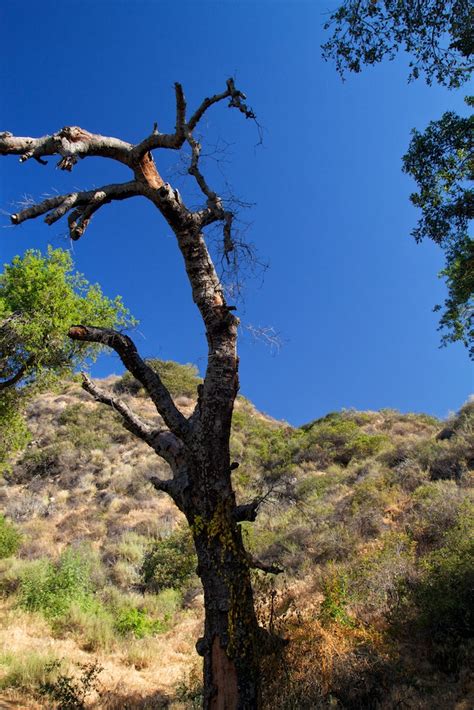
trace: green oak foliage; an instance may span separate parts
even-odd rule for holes
[[[474,172],[473,143],[474,117],[463,117],[447,111],[439,120],[431,122],[423,134],[415,129],[407,154],[403,157],[403,168],[418,183],[418,192],[411,194],[411,200],[423,213],[412,235],[418,240],[430,238],[445,250],[446,266],[440,275],[446,279],[448,295],[443,306],[437,305],[434,310],[443,310],[439,328],[444,331],[442,345],[460,340],[469,350],[470,357],[474,359],[474,245],[467,231],[474,212],[474,193],[470,185]],[[411,56],[409,80],[417,79],[421,72],[429,85],[434,81],[450,88],[457,88],[469,79],[473,68],[472,58],[474,47],[474,6],[470,0],[345,0],[330,17],[324,28],[332,30],[332,36],[322,47],[324,59],[335,59],[337,69],[342,76],[347,71],[360,72],[362,65],[372,65],[386,58],[393,59],[401,48]],[[472,106],[474,101],[471,97],[465,100]]]
[[[474,115],[463,117],[447,111],[440,120],[431,122],[423,133],[415,130],[407,153],[403,159],[403,170],[414,178],[419,190],[411,195],[411,202],[421,209],[421,217],[412,234],[418,242],[427,237],[441,246],[446,253],[446,266],[440,275],[445,277],[448,288],[448,293],[439,327],[447,331],[443,338],[442,343],[462,341],[474,359],[474,243],[468,232],[470,222],[474,215],[474,191],[471,186],[474,176]],[[466,100],[471,106],[474,102],[472,97]],[[437,306],[435,310],[441,310],[442,306]]]
[[[104,296],[99,285],[90,285],[83,276],[74,270],[70,252],[49,247],[46,256],[35,250],[28,250],[23,257],[16,256],[0,275],[0,429],[1,433],[0,462],[5,459],[7,452],[22,445],[28,436],[21,413],[29,394],[51,384],[58,375],[64,375],[97,356],[99,349],[96,345],[84,344],[68,339],[67,334],[70,325],[80,323],[115,328],[125,328],[135,323],[119,297],[112,299]]]
[[[95,357],[98,351],[96,345],[79,343],[68,338],[67,332],[70,325],[80,323],[105,327],[123,328],[131,324],[130,316],[119,296],[112,300],[103,295],[99,285],[90,285],[82,275],[74,271],[71,255],[66,251],[49,247],[46,257],[36,250],[28,250],[23,257],[16,256],[11,264],[5,265],[4,271],[0,276],[0,315],[1,333],[0,348],[1,378],[4,382],[24,368],[21,380],[23,384],[33,382],[50,371],[71,370],[88,358]]]
[[[362,65],[372,65],[380,62],[385,58],[392,60],[401,48],[410,55],[409,80],[417,79],[421,73],[429,85],[434,81],[450,88],[458,87],[468,80],[472,69],[474,9],[471,0],[345,0],[326,22],[325,29],[333,30],[330,39],[322,46],[324,59],[335,59],[338,72],[343,76],[346,71],[360,72]]]

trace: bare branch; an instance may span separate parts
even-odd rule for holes
[[[138,159],[147,152],[156,149],[163,148],[177,150],[181,148],[185,140],[185,127],[192,133],[208,108],[229,97],[229,107],[236,108],[247,117],[256,121],[256,117],[253,111],[244,103],[245,95],[236,88],[233,78],[228,78],[227,83],[227,90],[205,99],[194,113],[189,121],[185,122],[186,102],[181,84],[177,83],[175,85],[177,115],[175,133],[167,134],[160,133],[154,129],[151,135],[133,148],[132,157],[132,162]]]
[[[133,148],[131,144],[116,138],[93,134],[77,126],[66,126],[54,134],[38,138],[13,136],[10,132],[0,132],[0,155],[20,155],[20,162],[24,162],[32,158],[43,164],[47,161],[40,160],[45,156],[54,155],[63,156],[57,166],[63,170],[70,171],[79,158],[87,156],[100,156],[114,159],[130,166],[131,153]]]
[[[122,417],[125,428],[149,445],[152,449],[173,467],[174,467],[182,452],[182,442],[169,431],[167,430],[156,428],[145,422],[128,407],[122,400],[115,397],[97,387],[95,383],[84,373],[82,373],[83,382],[82,385],[83,389],[93,396],[95,400],[112,408],[119,413]]]
[[[201,119],[204,114],[212,105],[221,101],[225,99],[230,96],[229,87],[227,90],[221,93],[213,95],[212,97],[206,97],[202,102],[191,118],[188,123],[188,127],[190,131],[193,131]]]
[[[70,328],[68,332],[69,337],[74,340],[98,343],[110,347],[116,351],[127,370],[143,385],[155,405],[157,410],[169,428],[176,436],[186,438],[189,428],[187,420],[176,407],[169,392],[158,375],[140,356],[133,341],[127,336],[113,330],[81,325],[75,325]]]
[[[284,343],[285,342],[280,333],[271,326],[255,326],[251,324],[246,324],[242,326],[252,337],[256,341],[260,341],[269,347],[274,352],[278,352]]]
[[[266,492],[266,493],[257,497],[248,503],[236,506],[234,513],[234,520],[237,522],[249,521],[251,522],[255,521],[260,507],[271,495],[275,488],[276,484],[273,484]],[[231,469],[238,467],[234,463]]]
[[[93,396],[99,402],[111,407],[121,414],[127,429],[143,440],[149,443],[154,432],[151,426],[143,421],[121,400],[115,398],[103,390],[97,387],[93,381],[84,373],[82,373],[83,380],[82,385],[83,389]]]
[[[244,102],[246,96],[236,88],[233,79],[228,79],[226,90],[203,101],[186,124],[186,104],[182,88],[178,83],[175,87],[176,97],[176,128],[173,134],[160,134],[156,124],[150,136],[137,145],[90,133],[78,127],[67,127],[52,136],[40,138],[19,138],[7,133],[0,134],[0,153],[22,155],[25,159],[38,158],[55,153],[61,156],[59,168],[69,170],[78,159],[92,154],[114,158],[126,164],[134,172],[135,180],[120,186],[110,185],[100,189],[49,198],[38,205],[29,206],[11,217],[14,225],[43,214],[50,225],[69,213],[69,227],[71,238],[78,239],[84,232],[93,214],[106,202],[139,194],[151,199],[176,235],[192,290],[192,295],[204,321],[209,348],[209,354],[204,386],[200,422],[206,431],[213,432],[213,440],[218,447],[219,436],[226,437],[230,426],[231,405],[238,390],[238,361],[235,348],[238,320],[232,313],[233,306],[227,307],[222,286],[208,250],[198,217],[207,223],[220,221],[224,223],[224,252],[227,259],[236,253],[231,233],[232,213],[224,209],[220,199],[208,185],[198,167],[200,146],[191,133],[210,106],[226,98],[230,107],[236,108],[248,118],[256,118]],[[135,346],[123,336],[110,331],[104,339],[96,328],[92,342],[101,342],[115,348],[126,366],[144,385],[170,430],[184,441],[189,436],[191,425],[175,406],[169,393],[158,378],[137,354]],[[188,137],[193,155],[191,170],[207,199],[207,210],[198,216],[187,208],[176,189],[164,183],[155,166],[151,151],[159,147],[179,149]],[[80,327],[71,329],[79,339],[88,340],[92,329]],[[216,401],[222,412],[222,417],[215,417]]]
[[[201,190],[208,199],[208,205],[212,208],[216,202],[216,206],[221,206],[220,200],[218,200],[217,194],[210,189],[198,167],[198,165],[201,149],[201,145],[193,136],[190,130],[186,127],[185,131],[186,139],[191,148],[192,154],[191,163],[188,169],[188,173],[194,176]]]
[[[75,207],[68,220],[69,224],[70,235],[73,240],[79,239],[83,234],[92,216],[100,207],[113,201],[119,201],[135,196],[144,195],[143,188],[136,180],[126,183],[106,185],[100,188],[88,191],[71,193],[48,198],[41,202],[28,207],[10,216],[12,224],[17,225],[27,220],[46,214],[45,221],[49,226],[62,218],[69,211]]]
[[[200,189],[207,198],[207,208],[194,214],[200,229],[217,221],[223,221],[223,238],[224,254],[228,264],[230,262],[228,254],[234,250],[234,243],[232,237],[232,224],[234,217],[233,212],[224,209],[221,198],[210,188],[198,166],[202,147],[199,141],[195,139],[190,130],[186,126],[185,131],[186,139],[191,148],[191,162],[188,169],[188,173],[194,177]]]
[[[237,108],[240,111],[248,118],[255,119],[255,113],[243,102],[246,98],[245,94],[236,89],[233,77],[227,80],[227,90],[204,100],[192,116],[188,123],[188,127],[192,132],[201,119],[207,109],[214,104],[220,102],[226,98],[230,98],[229,107]]]
[[[164,492],[174,498],[175,494],[175,482],[173,478],[169,479],[160,479],[155,476],[148,479],[155,489],[160,492]]]
[[[62,204],[69,195],[60,195],[43,200],[41,203],[35,204],[24,209],[17,213],[11,214],[10,219],[13,225],[17,225],[29,219],[32,219],[48,212]]]
[[[184,133],[186,118],[186,102],[182,86],[180,83],[176,82],[175,84],[176,106],[176,124],[175,131],[180,140],[184,140]]]
[[[239,522],[248,521],[253,522],[256,520],[259,508],[265,497],[259,497],[248,503],[236,506],[234,513],[234,521]]]

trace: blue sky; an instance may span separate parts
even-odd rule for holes
[[[2,28],[0,129],[23,135],[44,135],[69,124],[136,142],[151,132],[154,120],[164,132],[173,128],[174,108],[173,81],[182,82],[191,109],[206,95],[224,89],[226,77],[234,75],[264,127],[264,146],[256,147],[258,136],[253,124],[223,106],[209,112],[201,130],[207,147],[228,145],[224,162],[207,161],[211,184],[224,188],[223,174],[237,196],[254,205],[240,216],[248,224],[246,234],[270,268],[247,283],[245,302],[237,305],[243,323],[276,328],[285,342],[277,354],[241,330],[241,391],[266,413],[299,424],[343,407],[370,409],[389,407],[444,416],[464,403],[472,387],[472,368],[461,345],[440,349],[434,304],[444,301],[445,289],[437,275],[443,264],[442,253],[433,243],[416,244],[410,236],[418,215],[407,199],[414,186],[400,170],[412,127],[422,129],[448,109],[464,112],[463,93],[407,82],[406,60],[387,63],[341,82],[333,66],[321,60],[322,25],[331,2],[232,1],[179,3],[126,1],[17,3],[3,0],[0,10]],[[180,257],[169,229],[152,205],[137,199],[104,207],[74,249],[75,265],[92,281],[99,281],[108,295],[120,294],[141,323],[134,336],[142,354],[205,366],[206,350],[203,328],[193,304]],[[81,161],[70,175],[32,162],[20,165],[14,157],[0,160],[0,207],[7,212],[25,194],[39,198],[42,194],[129,180],[125,167],[94,158]],[[7,217],[1,217],[0,256],[3,263],[29,247],[68,246],[65,223],[48,227],[39,220],[10,229]],[[190,182],[179,175],[176,155],[154,154],[160,171],[192,204],[197,197]],[[92,371],[98,376],[121,371],[119,360],[104,356]]]

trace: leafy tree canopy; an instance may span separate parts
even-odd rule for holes
[[[87,359],[96,357],[98,350],[97,345],[78,343],[67,338],[68,327],[75,323],[99,324],[103,327],[124,328],[134,323],[118,295],[114,300],[104,296],[98,284],[92,285],[80,274],[74,271],[70,254],[66,251],[49,247],[46,257],[36,250],[28,250],[23,257],[16,256],[11,264],[5,265],[4,271],[0,276],[0,389],[20,382],[23,386],[58,370],[71,370]]]
[[[474,360],[474,244],[468,233],[468,226],[474,212],[474,193],[469,184],[474,176],[473,138],[474,117],[462,117],[447,111],[439,120],[431,122],[424,133],[414,130],[408,151],[403,159],[403,169],[415,179],[419,190],[411,195],[411,200],[423,213],[412,234],[418,242],[428,237],[445,249],[446,266],[440,275],[445,277],[448,291],[439,327],[445,331],[442,343],[462,341]],[[330,17],[324,29],[332,29],[332,36],[322,47],[324,59],[333,59],[341,76],[347,71],[360,72],[362,65],[372,65],[386,58],[393,59],[401,48],[411,56],[409,80],[417,79],[423,73],[427,83],[437,82],[450,88],[457,88],[469,79],[473,68],[472,57],[474,50],[474,7],[470,0],[345,0]],[[474,102],[472,97],[465,100],[472,106]],[[443,306],[437,305],[434,310],[442,310]]]
[[[474,243],[468,232],[470,222],[474,215],[474,193],[472,186],[474,175],[474,116],[462,117],[452,112],[446,112],[440,120],[431,122],[423,133],[414,130],[408,151],[403,159],[403,169],[415,179],[419,190],[411,195],[412,203],[421,209],[421,217],[412,234],[418,242],[427,237],[446,249],[446,267],[441,274],[446,278],[448,294],[439,326],[447,331],[442,342],[463,341],[474,359]],[[468,104],[473,105],[473,97],[467,99]]]
[[[362,64],[371,65],[381,62],[384,58],[393,59],[401,48],[411,56],[409,80],[417,79],[421,73],[429,84],[435,81],[450,88],[458,87],[468,80],[472,70],[474,7],[469,0],[345,0],[330,17],[324,28],[332,30],[331,38],[322,46],[324,59],[334,59],[341,76],[347,71],[360,72]]]
[[[21,413],[27,395],[48,383],[57,376],[66,374],[85,362],[96,357],[99,349],[97,345],[72,341],[67,336],[68,327],[75,323],[99,324],[104,327],[121,328],[133,325],[134,321],[118,296],[112,300],[104,296],[99,285],[90,285],[83,276],[74,270],[70,252],[49,247],[46,256],[35,250],[28,250],[23,257],[16,256],[0,275],[0,428],[4,445],[0,445],[0,462],[7,451],[24,443],[27,434]]]

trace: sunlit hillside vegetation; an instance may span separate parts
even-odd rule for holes
[[[401,414],[395,410],[333,412],[298,429],[263,415],[241,396],[236,405],[232,443],[233,459],[240,464],[233,474],[240,503],[262,495],[257,523],[243,523],[247,549],[262,562],[285,569],[276,577],[254,572],[259,620],[291,641],[284,649],[266,658],[264,672],[264,703],[266,708],[454,708],[466,710],[474,705],[472,676],[474,557],[473,541],[474,403],[467,403],[458,414],[443,422],[424,414]],[[203,604],[191,539],[175,506],[147,482],[151,475],[166,476],[166,465],[122,427],[114,412],[93,402],[73,378],[32,400],[26,416],[31,439],[24,449],[12,455],[2,470],[0,533],[0,707],[140,709],[165,707],[194,708],[200,707],[199,660],[194,648],[202,624]],[[193,367],[155,361],[183,413],[191,414],[198,378]],[[153,407],[130,375],[101,381],[149,419],[155,418]]]

